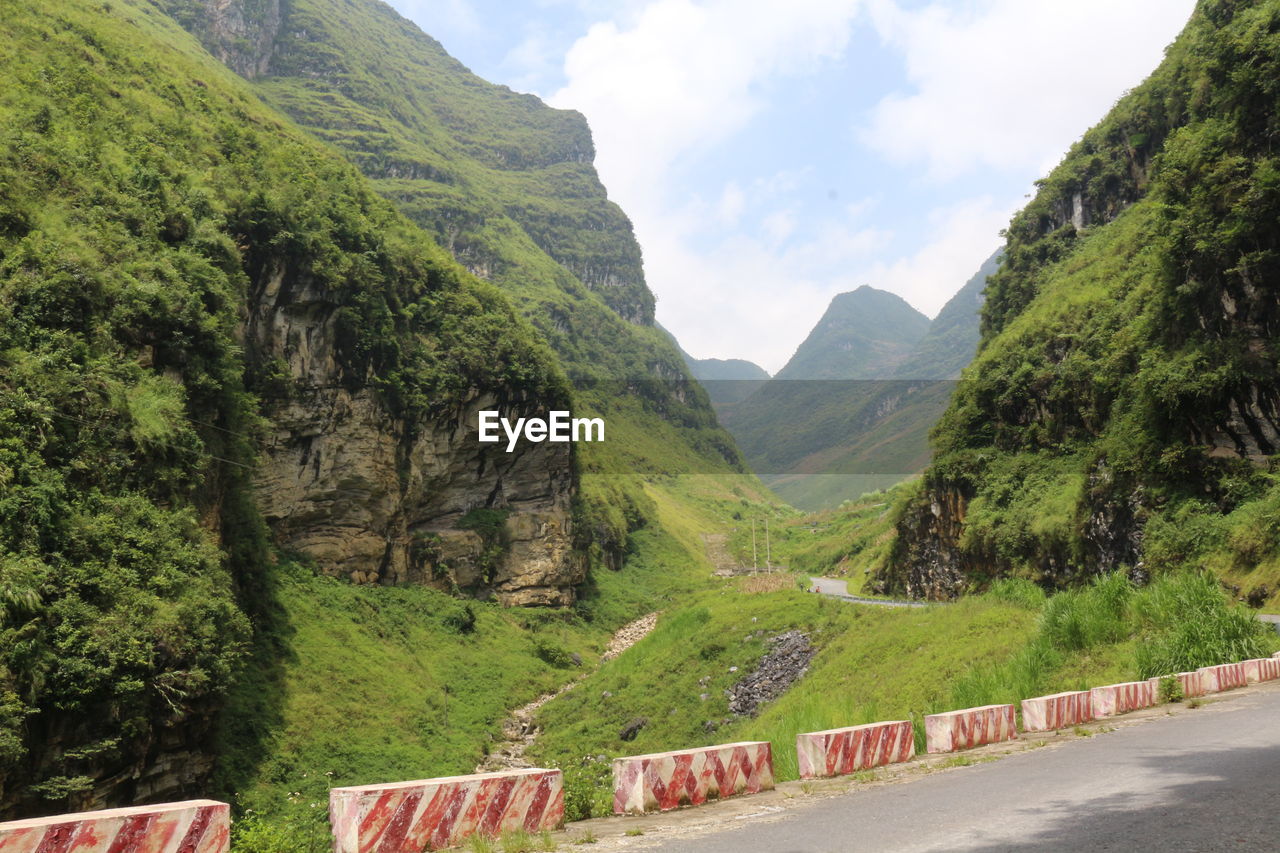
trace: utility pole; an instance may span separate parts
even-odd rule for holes
[[[766,567],[767,571],[771,571],[771,555],[769,531],[769,522],[767,516],[765,520],[766,536]]]
[[[754,517],[752,520],[752,536],[753,558],[753,572],[758,569],[758,563],[756,539],[756,523]]]

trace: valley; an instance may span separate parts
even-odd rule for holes
[[[605,188],[586,117],[476,76],[429,34],[379,0],[11,0],[0,34],[0,820],[208,797],[232,804],[234,853],[318,853],[332,848],[329,789],[533,766],[561,769],[569,821],[611,813],[612,758],[742,741],[770,742],[777,780],[798,780],[797,733],[904,719],[923,750],[926,715],[1271,655],[1280,640],[1255,614],[1280,612],[1280,160],[1276,155],[1280,1],[1202,0],[1156,70],[1125,94],[1039,183],[981,268],[947,270],[949,298],[932,319],[874,281],[840,293],[775,374],[746,358],[707,358],[659,324],[638,230]],[[813,593],[811,578],[831,579],[845,594]]]

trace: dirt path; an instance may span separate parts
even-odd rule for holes
[[[583,673],[553,692],[545,694],[511,712],[502,725],[503,740],[496,744],[483,762],[476,767],[476,772],[492,772],[513,769],[527,768],[531,766],[524,756],[528,748],[536,739],[540,731],[535,722],[536,712],[548,702],[574,688],[591,673]],[[601,658],[601,663],[617,657],[652,631],[657,623],[658,613],[654,612],[625,625],[614,633]]]
[[[703,533],[702,537],[708,558],[715,570],[716,576],[729,577],[748,570],[740,566],[727,549],[728,534],[709,534]]]

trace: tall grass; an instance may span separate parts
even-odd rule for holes
[[[1069,659],[1129,640],[1137,640],[1130,668],[1130,677],[1145,678],[1267,655],[1277,644],[1275,637],[1250,611],[1231,602],[1212,575],[1191,571],[1162,575],[1144,588],[1135,587],[1122,571],[1100,576],[1086,587],[1058,592],[1047,599],[1032,583],[1016,580],[999,581],[987,595],[996,599],[1042,610],[1037,632],[1027,644],[1004,662],[972,667],[951,685],[952,708],[962,708],[1001,703],[1017,703],[1022,699],[1071,688],[1063,669]]]
[[[1191,670],[1203,666],[1267,656],[1276,643],[1274,634],[1245,608],[1230,605],[1218,584],[1210,575],[1188,573],[1159,579],[1135,600],[1133,608],[1144,629],[1143,642],[1139,644],[1136,656],[1139,677],[1145,678]]]

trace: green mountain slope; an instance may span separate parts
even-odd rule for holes
[[[268,69],[288,16],[341,14],[355,32],[385,31],[425,45],[411,91],[430,91],[434,74],[463,101],[411,144],[450,151],[453,182],[381,177],[449,200],[423,228],[398,211],[346,157],[261,99],[267,92],[232,73],[164,11],[200,33],[204,4],[10,3],[0,21],[0,529],[0,812],[6,818],[216,793],[277,817],[294,807],[285,794],[406,774],[468,772],[479,760],[506,710],[570,679],[569,650],[591,661],[616,626],[710,582],[701,534],[764,490],[736,472],[736,452],[674,350],[651,325],[631,230],[595,180],[583,121],[478,82],[381,6],[221,3],[209,44],[245,75]],[[524,444],[512,453],[474,441],[476,410],[497,405],[520,417],[559,407],[607,414],[605,445]],[[312,71],[340,58],[302,29]],[[362,103],[408,111],[384,85]],[[686,482],[672,473],[725,472],[724,481]],[[497,603],[576,605],[513,613]],[[361,118],[333,131],[374,134]],[[376,729],[351,731],[358,719],[376,720]],[[471,128],[488,117],[504,131]]]
[[[284,399],[311,393],[306,375],[292,372],[300,342],[277,343],[248,331],[267,302],[286,315],[325,318],[308,344],[316,369],[404,437],[430,432],[473,392],[556,401],[569,393],[551,353],[492,286],[476,281],[367,186],[357,171],[260,104],[237,78],[209,60],[193,40],[147,5],[18,4],[0,20],[0,134],[0,417],[5,424],[0,462],[0,698],[0,809],[7,815],[117,804],[202,791],[211,766],[210,730],[256,627],[272,619],[271,564],[257,475],[275,463],[264,441]],[[552,463],[570,477],[571,460]]]
[[[1203,1],[1157,71],[1078,142],[1009,227],[1005,262],[988,287],[981,351],[935,434],[936,460],[898,524],[898,546],[882,586],[916,595],[949,596],[1003,574],[1024,574],[1050,586],[1121,566],[1138,578],[1180,566],[1211,567],[1256,602],[1274,596],[1278,572],[1276,453],[1280,450],[1279,308],[1274,284],[1280,271],[1280,165],[1272,141],[1280,130],[1280,3]]]
[[[948,301],[931,322],[927,333],[917,344],[909,356],[894,372],[894,378],[937,380],[958,378],[962,370],[971,362],[977,351],[980,338],[979,318],[988,279],[998,271],[1002,251],[991,256],[968,281]]]

